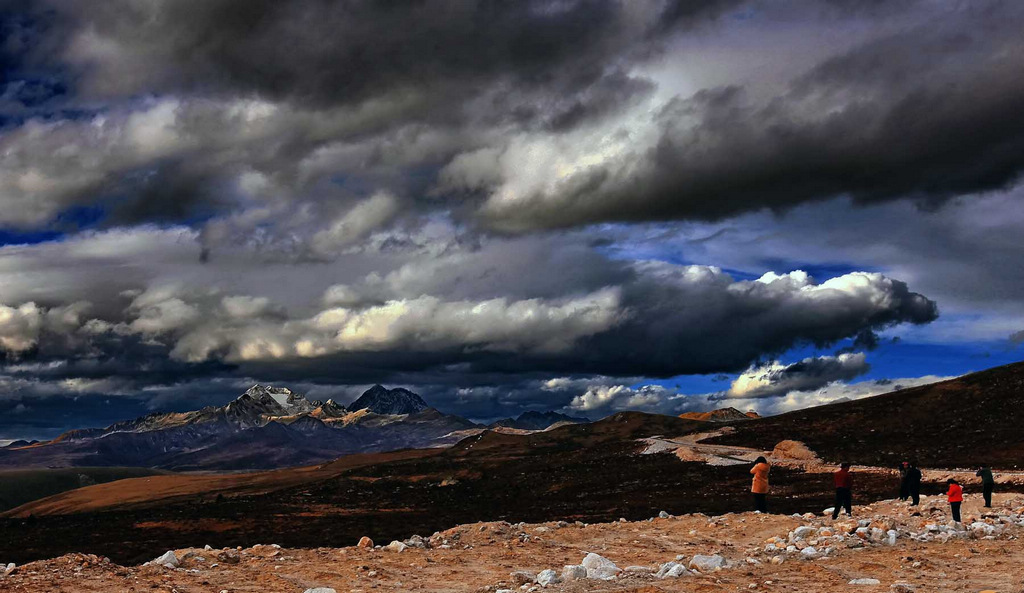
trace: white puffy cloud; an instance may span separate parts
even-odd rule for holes
[[[32,301],[15,306],[0,305],[0,353],[7,353],[17,355],[36,348],[45,332],[59,336],[66,336],[78,330],[82,323],[82,315],[89,307],[89,303],[79,302],[68,305],[49,308],[41,307]]]
[[[363,239],[372,232],[381,228],[399,213],[399,205],[397,199],[389,193],[380,192],[358,203],[342,216],[330,224],[328,228],[313,235],[311,245],[313,250],[322,255],[332,255],[339,249],[357,242]]]
[[[747,399],[783,396],[792,391],[804,391],[816,389],[836,381],[846,381],[869,371],[865,353],[844,353],[837,356],[809,357],[795,363],[785,364],[776,361],[748,369],[733,381],[725,396],[729,398]]]
[[[597,418],[619,411],[637,411],[673,415],[694,411],[703,412],[728,406],[744,411],[753,411],[763,416],[773,415],[819,405],[859,399],[912,387],[929,384],[954,378],[949,376],[926,375],[919,377],[853,382],[834,380],[815,389],[795,389],[783,392],[774,397],[732,397],[724,399],[722,393],[704,393],[688,394],[656,384],[634,386],[604,382],[609,378],[568,381],[575,384],[577,395],[565,406],[565,410]],[[583,383],[588,383],[581,393],[579,385]]]
[[[397,349],[417,351],[440,351],[454,349],[466,351],[557,353],[569,349],[581,338],[609,330],[623,318],[617,289],[608,289],[579,297],[553,301],[540,299],[513,301],[501,298],[482,301],[445,301],[431,296],[389,301],[383,304],[360,309],[337,307],[326,309],[309,318],[272,325],[260,323],[237,326],[206,324],[183,336],[175,345],[172,355],[188,361],[202,361],[221,351],[227,360],[254,360],[297,357],[314,357],[349,351],[383,351]]]
[[[566,408],[576,412],[605,414],[625,410],[644,411],[660,413],[672,406],[673,397],[677,397],[673,391],[659,385],[646,385],[636,388],[623,385],[600,385],[590,387],[583,393],[573,398]]]

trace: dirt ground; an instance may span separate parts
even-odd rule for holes
[[[1024,528],[1013,523],[994,536],[923,542],[911,538],[929,525],[946,525],[948,510],[942,497],[927,497],[916,510],[899,501],[885,501],[854,508],[853,522],[818,516],[814,518],[746,513],[708,517],[700,514],[640,521],[596,524],[548,523],[537,524],[479,523],[460,526],[432,536],[427,549],[411,547],[401,552],[384,549],[343,548],[287,549],[264,545],[228,550],[193,548],[174,551],[183,562],[175,569],[158,566],[118,566],[101,557],[73,554],[17,567],[12,574],[0,578],[0,591],[15,593],[160,591],[177,592],[304,592],[307,588],[329,587],[341,592],[421,590],[443,592],[519,590],[509,575],[514,571],[562,570],[563,565],[578,564],[589,551],[602,555],[622,568],[638,566],[608,581],[590,579],[549,585],[548,590],[574,593],[585,591],[777,591],[814,593],[833,590],[888,591],[894,583],[909,584],[915,591],[1024,592]],[[763,551],[768,539],[786,536],[799,525],[830,526],[838,532],[851,532],[860,518],[886,523],[901,534],[895,545],[871,544],[854,549],[838,544],[832,553],[812,559],[788,553],[780,565],[770,562],[775,553]],[[722,554],[731,565],[711,574],[687,574],[677,578],[658,579],[649,571],[682,555],[684,563],[695,554]],[[994,511],[982,510],[977,496],[969,497],[964,506],[965,525],[978,520],[998,523],[998,517],[1024,513],[1024,497],[997,493]],[[877,578],[879,585],[848,585],[850,579]]]

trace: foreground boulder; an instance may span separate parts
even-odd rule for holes
[[[562,580],[569,581],[581,580],[587,578],[587,574],[588,572],[586,567],[582,565],[564,565],[562,573]]]
[[[581,564],[587,571],[587,578],[594,579],[608,580],[616,576],[620,571],[616,564],[609,560],[595,553],[589,553],[584,559]]]
[[[539,573],[536,578],[536,583],[546,587],[551,584],[555,584],[561,581],[557,574],[554,570],[548,569]]]
[[[726,559],[718,554],[714,555],[696,555],[692,557],[689,564],[689,568],[706,574],[726,567]]]

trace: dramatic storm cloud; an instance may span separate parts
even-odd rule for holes
[[[273,381],[344,402],[376,382],[409,387],[445,411],[483,419],[554,408],[597,416],[626,408],[668,413],[731,405],[773,412],[876,392],[895,378],[906,385],[1016,359],[1024,324],[1019,173],[1024,169],[1023,9],[1012,1],[863,3],[747,0],[577,0],[414,2],[214,0],[186,3],[171,1],[0,1],[0,439],[52,435],[64,428],[101,424],[149,410],[187,409],[228,400],[252,381]]]

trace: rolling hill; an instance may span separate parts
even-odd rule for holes
[[[814,407],[753,421],[734,423],[735,431],[707,442],[769,449],[782,440],[802,441],[826,460],[894,467],[902,461],[916,459],[922,466],[943,468],[972,467],[985,463],[1000,469],[1024,469],[1024,432],[1020,429],[1024,418],[1024,363],[1015,363],[974,373],[950,380],[852,401]]]

